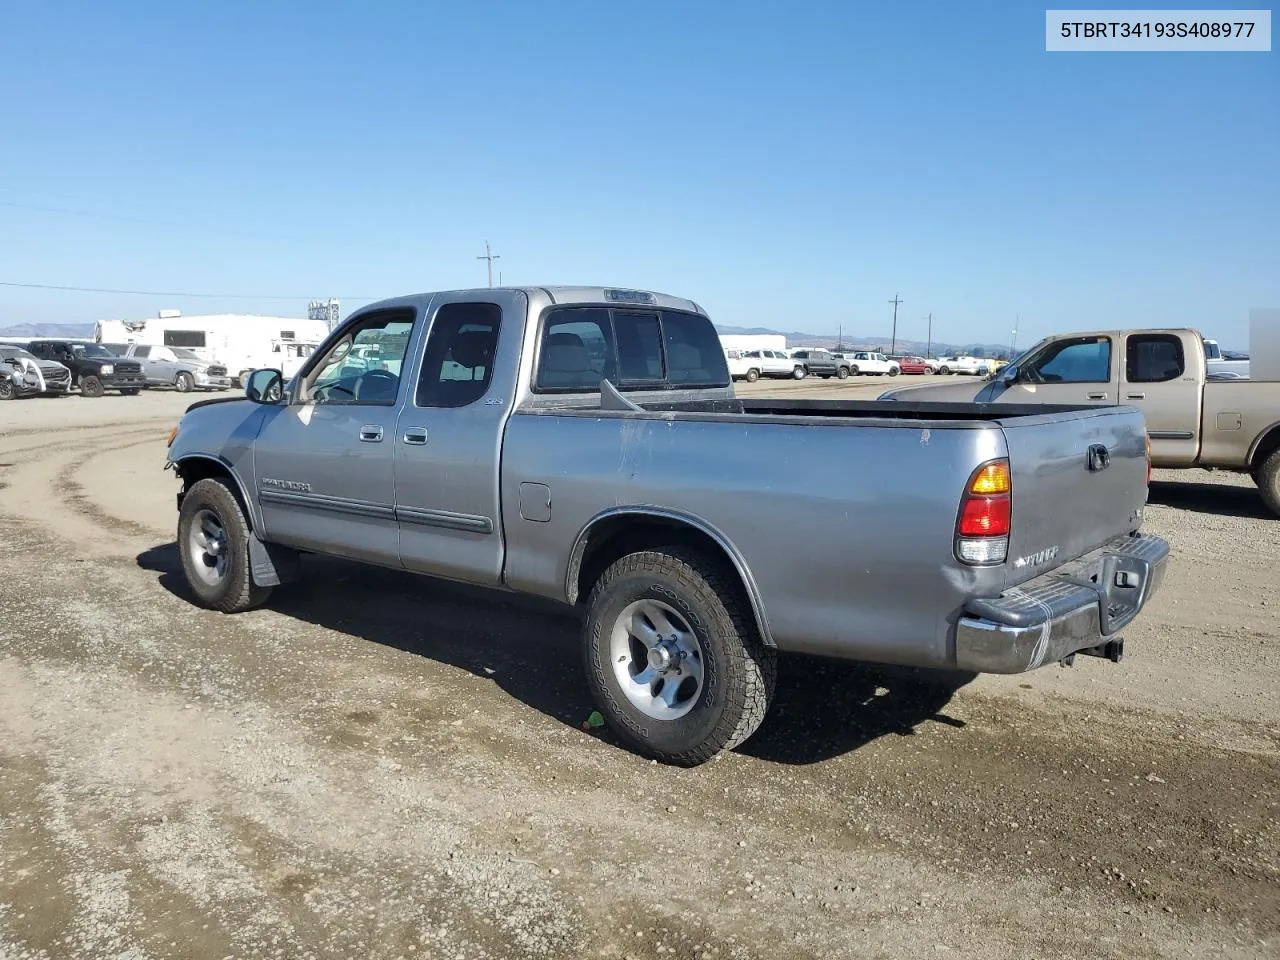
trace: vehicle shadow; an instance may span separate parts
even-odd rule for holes
[[[1152,481],[1149,490],[1148,503],[1180,509],[1229,517],[1240,517],[1254,519],[1274,519],[1264,504],[1256,487],[1226,484],[1170,481]]]
[[[278,614],[447,664],[491,681],[509,695],[559,722],[579,728],[594,708],[581,665],[578,615],[563,605],[521,595],[503,594],[337,559],[306,556],[300,581],[277,590],[267,606]],[[886,734],[910,735],[919,723],[934,721],[964,725],[939,714],[956,690],[976,676],[787,655],[781,658],[776,698],[762,726],[737,752],[773,762],[797,765],[816,763],[850,752]],[[160,586],[190,603],[193,599],[182,573],[176,543],[151,548],[136,557],[139,568],[159,574]],[[602,727],[601,738],[626,749]]]
[[[740,753],[773,762],[794,765],[814,764],[846,754],[882,737],[914,735],[921,724],[934,721],[961,728],[965,722],[946,716],[942,711],[959,689],[977,677],[973,672],[930,670],[787,654],[780,660],[776,696],[764,723],[754,735],[737,749]]]

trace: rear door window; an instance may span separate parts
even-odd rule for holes
[[[1143,334],[1128,336],[1126,352],[1126,380],[1131,383],[1154,383],[1170,381],[1182,376],[1185,370],[1185,359],[1181,339],[1175,335],[1165,334]]]

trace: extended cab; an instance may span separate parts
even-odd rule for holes
[[[470,290],[417,295],[372,304],[346,319],[286,385],[277,370],[255,370],[242,397],[193,403],[170,436],[167,463],[179,476],[177,540],[186,580],[199,603],[231,614],[266,603],[274,586],[296,576],[299,553],[322,554],[558,600],[583,611],[582,646],[590,688],[609,725],[627,744],[668,763],[697,764],[746,739],[761,722],[772,696],[778,650],[979,672],[1018,673],[1087,654],[1118,660],[1121,633],[1161,583],[1169,548],[1164,539],[1140,533],[1149,469],[1141,414],[1131,407],[958,405],[736,398],[713,322],[692,301],[641,291],[574,287]],[[375,344],[381,361],[377,368],[348,360]]]
[[[1268,508],[1280,516],[1280,382],[1243,379],[1214,379],[1207,371],[1206,353],[1200,334],[1191,328],[1109,331],[1056,335],[1040,341],[983,384],[934,384],[896,389],[882,394],[880,398],[908,401],[968,401],[992,404],[1078,404],[1106,408],[1124,404],[1139,408],[1144,414],[1154,466],[1166,468],[1209,468],[1251,473]]]
[[[149,386],[172,386],[180,392],[190,392],[194,390],[224,390],[230,387],[231,381],[224,366],[203,359],[189,349],[159,345],[149,345],[130,343],[123,355],[129,359],[138,361]]]
[[[97,343],[77,340],[34,340],[26,347],[37,359],[57,362],[69,368],[72,386],[78,386],[82,397],[100,397],[108,390],[117,390],[124,395],[136,395],[146,386],[140,365],[137,361],[117,357]]]

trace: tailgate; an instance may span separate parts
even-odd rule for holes
[[[1028,580],[1096,548],[1115,537],[1139,528],[1147,495],[1146,431],[1142,413],[1134,408],[1110,407],[1000,420],[1008,447],[1012,480],[1011,525],[1006,587]]]

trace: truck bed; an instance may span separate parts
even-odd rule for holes
[[[1141,413],[1132,407],[1021,406],[889,401],[659,398],[631,397],[640,409],[603,408],[597,396],[578,396],[555,405],[518,406],[506,426],[501,477],[504,528],[509,534],[504,576],[513,588],[563,597],[580,534],[601,517],[628,512],[689,519],[731,547],[759,589],[772,640],[782,649],[933,666],[954,665],[954,624],[967,597],[996,597],[1139,527],[1146,496],[1146,446]],[[992,566],[963,566],[954,556],[957,515],[964,490],[978,465],[1007,456],[1012,470],[1012,525],[1007,562]],[[1089,471],[1089,447],[1106,446],[1110,460],[1105,470]]]

